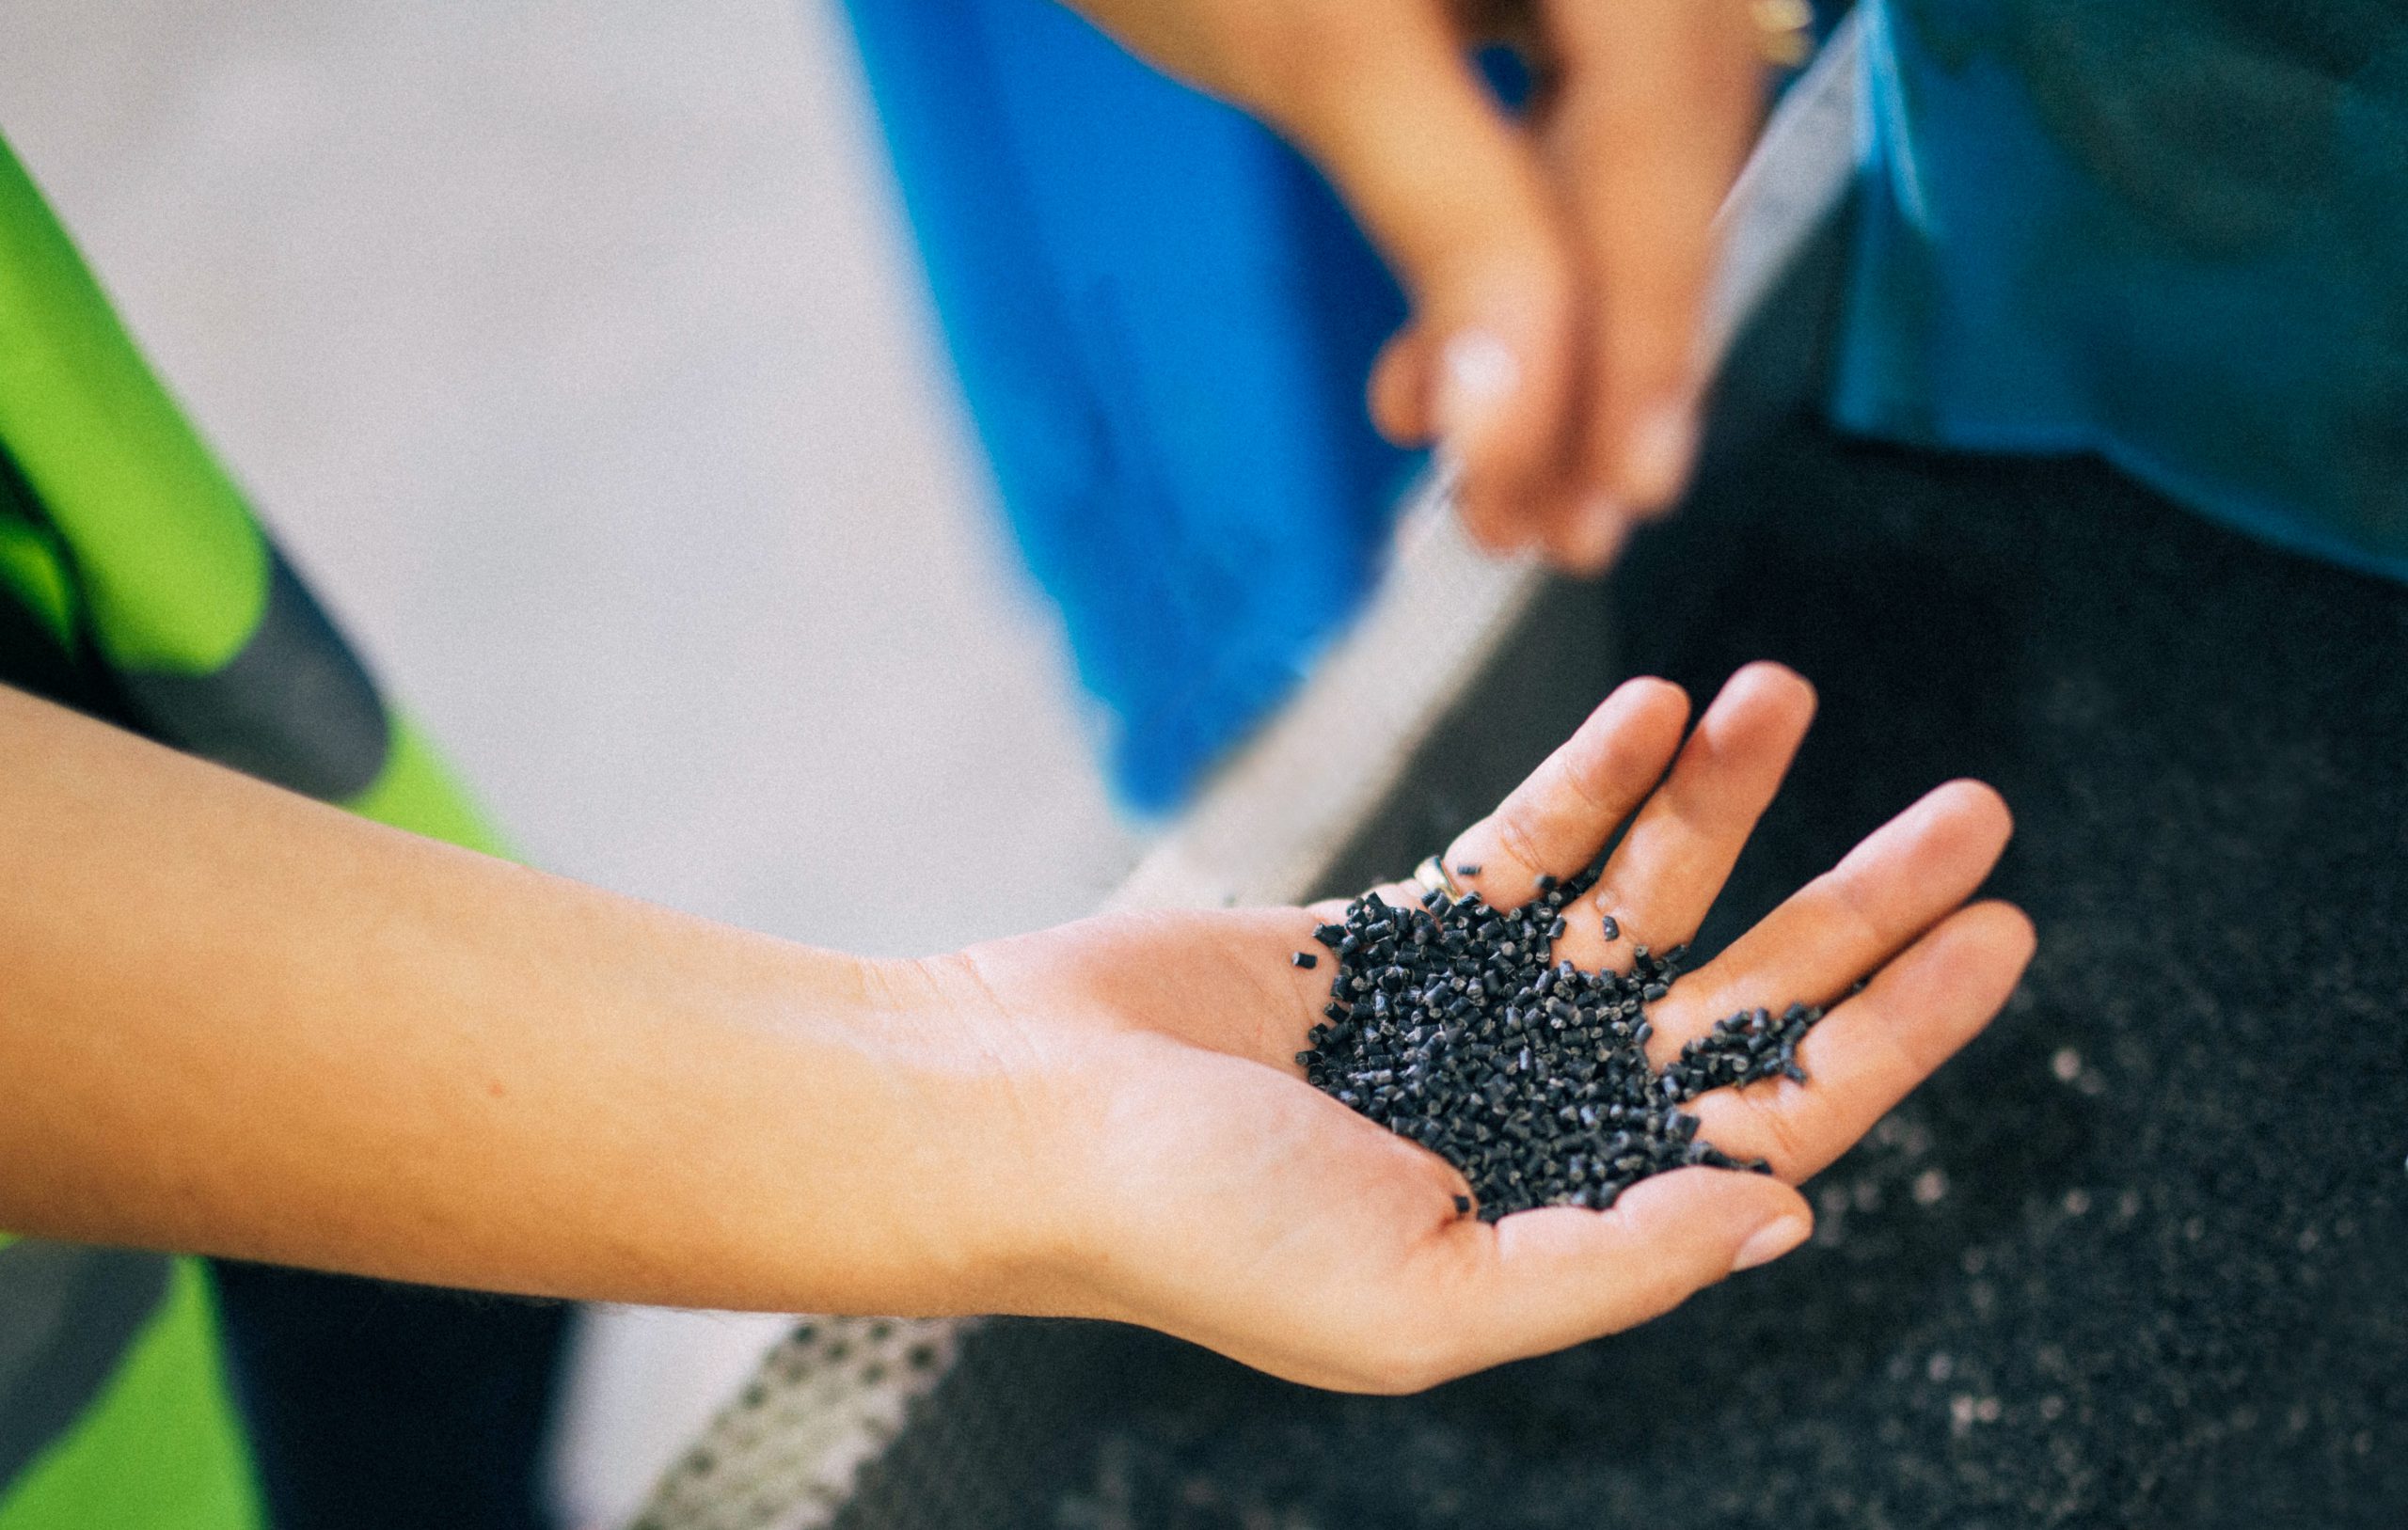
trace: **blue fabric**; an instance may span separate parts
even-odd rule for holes
[[[2408,7],[2387,0],[1865,0],[1860,127],[1861,220],[1830,406],[1843,427],[1912,444],[2010,451],[2094,450],[2190,507],[2274,542],[2365,569],[2408,578]]]
[[[1413,464],[1372,433],[1362,403],[1363,379],[1379,344],[1403,317],[1403,299],[1327,188],[1299,158],[1239,113],[1163,79],[1052,0],[848,0],[849,11],[953,360],[1009,520],[1033,572],[1062,610],[1083,684],[1103,705],[1109,771],[1125,801],[1143,812],[1174,806],[1218,754],[1285,693],[1370,587],[1392,504]]]

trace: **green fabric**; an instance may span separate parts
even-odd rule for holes
[[[389,755],[383,772],[367,793],[342,805],[362,817],[495,856],[508,856],[508,851],[423,733],[405,718],[395,718]]]
[[[214,1304],[205,1269],[195,1259],[178,1259],[165,1303],[128,1351],[115,1378],[80,1424],[45,1452],[12,1484],[0,1489],[0,1530],[258,1530],[265,1519],[225,1383],[214,1333]]]
[[[266,546],[241,497],[137,352],[67,236],[4,140],[0,140],[0,431],[26,481],[73,550],[101,652],[116,665],[174,673],[205,674],[219,669],[240,650],[256,626],[267,595]]]
[[[64,231],[3,139],[0,143],[0,442],[35,502],[22,514],[0,513],[0,597],[24,607],[66,647],[88,630],[102,662],[117,671],[210,677],[246,649],[267,607],[271,551],[243,498],[140,356]],[[0,1482],[0,1530],[257,1530],[264,1523],[247,1450],[224,1384],[212,1294],[200,1262],[177,1259],[168,1300],[123,1357],[118,1373],[88,1411],[14,1482]],[[388,753],[372,785],[343,806],[378,822],[497,855],[502,846],[423,734],[388,712]]]
[[[35,615],[62,647],[71,645],[75,593],[55,540],[44,528],[0,513],[0,589],[13,594],[21,605]]]

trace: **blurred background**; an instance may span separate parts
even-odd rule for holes
[[[948,381],[840,17],[821,0],[654,6],[591,0],[367,9],[320,0],[19,0],[0,12],[0,79],[11,135],[152,357],[387,683],[433,727],[520,851],[542,865],[711,917],[877,954],[928,951],[1085,911],[1133,854],[1095,772],[1053,622],[1011,555]]]
[[[926,952],[1085,913],[1133,860],[1139,835],[1115,814],[1054,617],[1012,552],[943,361],[844,22],[832,0],[529,0],[368,8],[322,0],[14,0],[0,8],[0,87],[8,133],[152,359],[395,697],[427,721],[519,852],[542,867],[778,935],[875,954]],[[783,1327],[776,1318],[616,1317],[578,1357],[562,1478],[585,1506],[627,1505]]]
[[[1060,1396],[1124,1387],[1069,1468],[1059,1500],[1124,1524],[1135,1501],[1297,1523],[1312,1505],[1533,1506],[1517,1523],[1680,1522],[2242,1522],[2396,1523],[2401,1334],[2395,1245],[2347,1229],[2400,1226],[2398,1030],[2365,1024],[2400,991],[2401,882],[2363,826],[2403,821],[2398,659],[2408,567],[2400,218],[2408,25],[2398,6],[1865,6],[1751,197],[1776,242],[1684,513],[1636,543],[1610,587],[1534,605],[1482,716],[1433,742],[1332,886],[1361,886],[1519,775],[1506,732],[1632,668],[1705,689],[1747,658],[1782,657],[1824,686],[1818,733],[1721,913],[1768,906],[1914,792],[1958,773],[1992,779],[2018,804],[2019,845],[1999,883],[2047,932],[2017,1012],[1833,1171],[1815,1252],[1638,1332],[1412,1401],[1329,1400],[1138,1338],[1051,1350]],[[1049,0],[432,0],[403,9],[313,0],[10,0],[0,11],[0,123],[151,358],[398,702],[422,719],[529,861],[700,914],[866,954],[923,953],[1085,913],[1135,864],[1148,834],[1116,804],[1167,813],[1292,686],[1380,578],[1397,492],[1421,464],[1370,437],[1359,379],[1402,301],[1314,172],[1228,109],[1159,80]],[[527,1523],[524,1436],[495,1428],[475,1380],[519,1380],[485,1335],[523,1329],[520,1372],[548,1376],[564,1310],[219,1267],[257,1299],[223,1331],[254,1448],[301,1445],[326,1494],[287,1525]],[[578,1314],[547,1472],[576,1530],[618,1522],[787,1326],[785,1318],[607,1310]],[[1029,1327],[1001,1324],[961,1386],[882,1459],[882,1481],[988,1486],[943,1454],[999,1416],[1046,1425]],[[508,1438],[506,1522],[414,1512],[447,1443]],[[1598,1412],[1614,1389],[1680,1408]],[[1505,102],[1529,83],[1487,57]]]

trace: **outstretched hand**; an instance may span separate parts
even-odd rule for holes
[[[1466,1183],[1450,1164],[1306,1085],[1294,1058],[1328,997],[1328,970],[1291,967],[1327,908],[1118,915],[971,949],[937,970],[1013,1084],[1017,1118],[1052,1164],[1037,1204],[1015,1210],[1044,1236],[998,1304],[1143,1322],[1293,1380],[1351,1390],[1406,1391],[1643,1322],[1729,1274],[1783,1254],[1809,1235],[1812,1212],[1793,1186],[1828,1164],[1990,1019],[2034,949],[2029,922],[2004,903],[1966,904],[2005,845],[2009,815],[1989,788],[1963,781],[1935,789],[1653,1005],[1651,1057],[1659,1066],[1723,1015],[1797,1001],[1831,1007],[1798,1050],[1810,1082],[1778,1079],[1701,1096],[1702,1135],[1736,1157],[1769,1159],[1773,1176],[1691,1167],[1640,1181],[1606,1211],[1554,1206],[1483,1222],[1457,1212]],[[1661,680],[1628,682],[1491,814],[1461,834],[1446,854],[1492,904],[1511,907],[1531,896],[1539,875],[1573,876],[1628,826],[1555,954],[1592,969],[1641,943],[1663,949],[1691,939],[1783,776],[1813,716],[1813,690],[1787,670],[1756,664],[1735,675],[1686,740],[1687,697]],[[1607,913],[1624,934],[1610,945],[1600,931]]]

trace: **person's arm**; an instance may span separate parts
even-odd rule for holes
[[[2007,816],[1988,789],[1956,782],[1907,811],[1655,1006],[1658,1062],[1734,1008],[1795,1000],[1837,1005],[1798,1049],[1812,1084],[1777,1080],[1699,1099],[1705,1136],[1734,1155],[1768,1158],[1776,1176],[1688,1168],[1637,1184],[1608,1211],[1549,1207],[1486,1222],[1459,1215],[1460,1173],[1306,1084],[1294,1059],[1327,996],[1327,974],[1289,965],[1322,916],[1293,908],[1101,918],[920,962],[867,963],[737,932],[372,825],[0,688],[0,1225],[20,1232],[198,1251],[526,1294],[792,1311],[1064,1313],[1148,1323],[1287,1377],[1352,1389],[1403,1390],[1633,1324],[1803,1238],[1812,1217],[1796,1190],[1988,1020],[2032,950],[2029,924],[2004,905],[1964,906],[2005,843]],[[1613,910],[1630,939],[1668,947],[1692,935],[1781,779],[1813,713],[1812,691],[1784,670],[1743,670],[1685,739],[1687,698],[1660,681],[1632,681],[1448,857],[1477,862],[1493,903],[1527,898],[1539,873],[1571,875],[1628,826],[1558,953],[1584,964],[1612,955],[1585,928]]]
[[[365,822],[0,687],[0,1228],[78,1239],[141,1244],[513,1292],[719,1307],[959,1311],[983,1304],[983,1279],[1022,1252],[996,1235],[1040,1223],[1026,1175],[1035,1154],[967,1015],[932,1013],[918,967],[860,961],[737,931]]]

